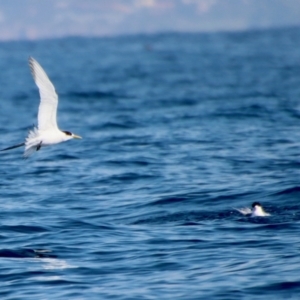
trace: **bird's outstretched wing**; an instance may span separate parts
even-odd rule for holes
[[[253,212],[252,211],[250,208],[246,207],[242,208],[233,208],[242,214],[245,215],[249,215]]]
[[[38,113],[38,129],[41,130],[55,129],[57,126],[56,115],[58,103],[58,97],[56,93],[55,89],[44,70],[36,60],[30,57],[29,62],[30,69],[36,84],[38,86],[40,97],[40,103]]]

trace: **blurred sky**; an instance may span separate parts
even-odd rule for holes
[[[228,30],[232,31],[259,28],[267,28],[287,26],[300,26],[300,0],[0,0],[0,40],[33,39],[69,36],[106,36],[137,33],[151,33],[177,31],[181,32],[188,31],[196,32]]]

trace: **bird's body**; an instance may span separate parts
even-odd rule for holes
[[[252,205],[252,210],[251,217],[261,217],[270,216],[270,214],[264,211],[264,210],[262,206],[259,202],[254,202]]]
[[[261,217],[270,216],[270,214],[264,211],[263,207],[262,206],[259,202],[254,202],[252,205],[252,210],[249,208],[245,208],[235,209],[244,215],[247,215],[253,217]]]
[[[53,129],[43,130],[39,130],[39,129],[35,127],[29,133],[27,139],[26,137],[25,145],[25,149],[24,156],[27,157],[31,155],[34,151],[38,151],[43,145],[43,147],[52,145],[60,143],[68,140],[73,138],[71,133],[70,136],[63,131],[62,131],[57,128]]]
[[[0,150],[3,151],[13,149],[25,145],[24,157],[30,156],[33,152],[38,151],[42,147],[53,145],[75,138],[82,138],[68,131],[62,131],[58,128],[56,118],[58,99],[55,89],[44,70],[37,61],[30,57],[29,60],[29,65],[34,79],[40,94],[40,103],[38,113],[38,126],[32,129],[29,133],[24,143],[23,143]]]

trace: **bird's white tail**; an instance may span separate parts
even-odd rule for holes
[[[32,130],[30,130],[28,135],[25,141],[25,150],[23,155],[25,158],[29,157],[32,153],[38,150],[41,146],[41,142],[39,138],[39,135],[38,130],[35,126]]]

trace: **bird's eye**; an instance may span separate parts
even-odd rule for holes
[[[72,133],[68,131],[62,131],[67,135],[72,136]]]

